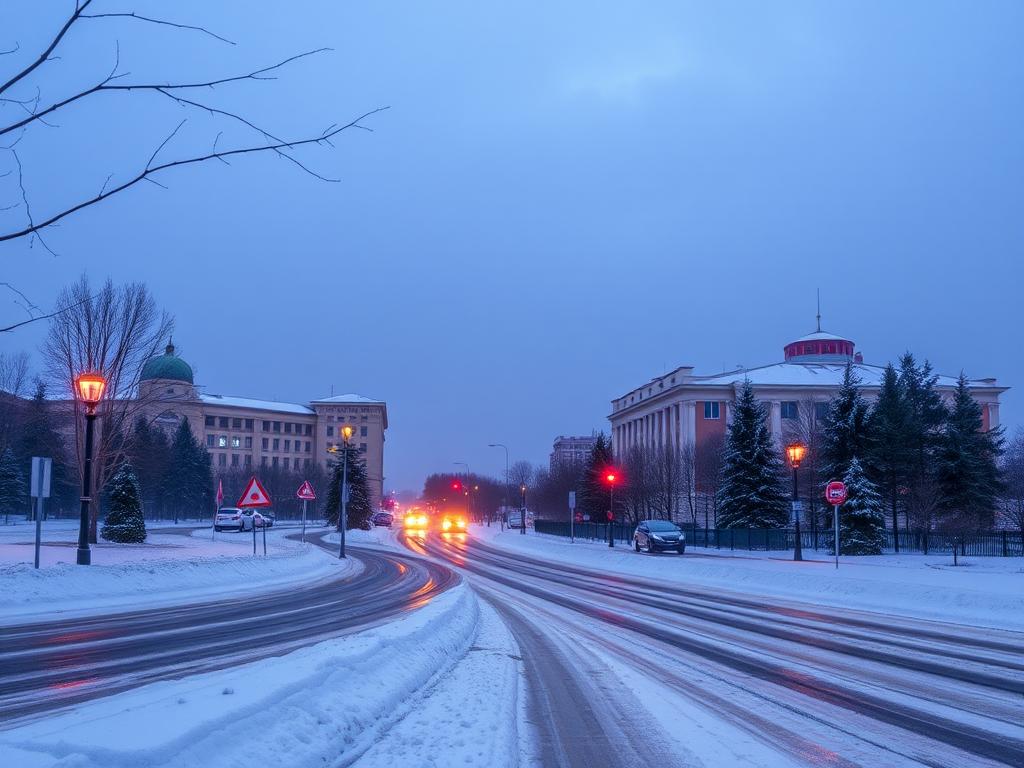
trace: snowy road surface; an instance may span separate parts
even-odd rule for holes
[[[408,536],[410,549],[441,558],[470,575],[470,584],[502,614],[523,652],[529,689],[529,720],[538,733],[540,763],[544,765],[718,765],[745,762],[757,765],[975,766],[1024,764],[1024,634],[807,605],[620,576],[503,549],[471,536]]]
[[[283,591],[265,590],[256,582],[248,593],[217,601],[115,614],[0,627],[0,720],[6,727],[23,718],[159,680],[199,673],[284,652],[325,638],[360,629],[412,611],[458,581],[448,568],[397,553],[352,549],[351,556],[362,562],[362,569],[335,578],[314,580],[304,587]]]

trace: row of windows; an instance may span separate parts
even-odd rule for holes
[[[235,448],[240,448],[243,444],[243,438],[236,436],[229,437],[225,435],[217,436],[209,433],[206,440],[208,447],[212,447],[227,448],[230,442],[230,447]],[[253,444],[251,435],[244,437],[244,448],[251,449]]]
[[[294,427],[294,434],[299,435],[303,434],[308,435],[312,434],[312,424],[304,424],[285,422],[283,424],[283,433],[292,435]],[[267,432],[282,432],[282,422],[265,420],[262,423],[262,431]]]
[[[281,466],[286,469],[293,468],[297,469],[301,467],[308,469],[311,465],[311,459],[307,458],[303,459],[296,458],[292,460],[288,457],[283,458],[262,456],[261,465],[265,467],[270,466],[276,467]],[[238,454],[230,454],[230,467],[238,467],[243,465],[248,468],[252,466],[252,456],[248,454],[241,456]],[[228,454],[224,453],[217,453],[217,467],[228,467]]]
[[[271,440],[268,438],[262,438],[262,446],[263,450],[271,450],[276,451],[281,450],[281,438],[273,438],[271,447]],[[288,439],[283,439],[283,452],[292,452],[292,440]],[[302,452],[303,446],[301,440],[294,440],[294,452]],[[311,441],[305,441],[305,453],[311,453]]]
[[[220,416],[206,415],[205,420],[205,426],[209,428],[230,429],[250,431],[254,431],[255,424],[254,419],[248,419]],[[312,425],[268,420],[263,420],[261,424],[263,432],[284,432],[285,434],[312,435]]]
[[[225,417],[224,416],[218,417],[207,415],[205,418],[205,426],[211,428],[218,427],[222,429],[243,429],[250,431],[254,431],[254,419],[248,419]]]
[[[794,420],[799,418],[799,403],[796,401],[783,401],[780,403],[781,419]],[[716,420],[721,418],[721,410],[720,403],[716,401],[704,401],[704,420]],[[820,421],[825,419],[828,413],[829,404],[826,402],[814,402],[814,415],[815,419]]]
[[[361,437],[366,437],[368,434],[368,426],[361,426],[359,433]],[[334,427],[328,426],[326,429],[326,434],[329,438],[334,436]],[[339,437],[342,429],[343,428],[339,428]]]

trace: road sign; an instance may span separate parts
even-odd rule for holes
[[[570,491],[568,495],[569,497],[568,505],[571,511],[576,508],[576,491]]]
[[[308,501],[309,500],[315,500],[316,496],[313,488],[309,481],[305,480],[299,488],[296,494],[299,499]]]
[[[843,504],[847,498],[847,490],[844,483],[840,481],[830,481],[827,485],[825,491],[825,499],[830,505],[837,506]]]
[[[222,481],[219,479],[217,494],[216,498],[218,507],[222,506],[224,497]]]
[[[32,457],[31,464],[31,474],[30,495],[34,498],[49,498],[50,494],[52,461],[50,458],[38,457]]]
[[[248,507],[266,507],[273,506],[269,496],[256,477],[253,475],[236,506],[241,508]]]

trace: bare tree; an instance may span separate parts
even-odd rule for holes
[[[698,496],[698,469],[696,445],[690,441],[681,446],[678,456],[678,460],[680,475],[680,482],[679,489],[684,501],[688,517],[693,525],[697,526]]]
[[[698,493],[703,507],[705,522],[705,528],[717,528],[718,492],[720,486],[723,463],[723,454],[725,447],[725,434],[714,434],[704,438],[696,448],[695,470]]]
[[[95,542],[98,505],[96,500],[109,475],[123,461],[127,436],[138,415],[151,403],[139,396],[138,386],[143,364],[155,354],[170,335],[173,323],[171,317],[157,309],[155,301],[144,284],[136,283],[115,287],[109,279],[96,293],[85,276],[59,294],[57,306],[78,305],[74,312],[59,312],[52,320],[43,351],[48,370],[58,388],[69,396],[68,402],[74,416],[78,465],[82,467],[82,423],[79,402],[73,391],[75,377],[82,372],[95,371],[103,373],[107,381],[107,388],[96,412],[100,420],[93,464],[95,493],[91,510],[90,535]]]
[[[325,53],[329,49],[321,48],[299,53],[267,66],[243,72],[180,82],[132,81],[130,72],[122,71],[119,42],[115,42],[112,67],[106,75],[86,83],[71,93],[48,94],[44,65],[59,59],[58,52],[66,36],[88,24],[125,22],[139,29],[147,25],[168,28],[180,33],[201,35],[221,46],[235,43],[202,27],[144,16],[133,12],[104,10],[103,0],[76,0],[73,10],[40,50],[23,55],[17,42],[0,52],[16,65],[5,75],[0,70],[0,105],[17,108],[17,116],[0,122],[0,148],[9,151],[7,168],[0,167],[0,192],[11,192],[0,197],[0,210],[19,213],[21,222],[0,225],[0,242],[28,238],[50,250],[42,236],[45,230],[77,212],[126,191],[144,181],[163,187],[162,178],[169,170],[216,161],[229,165],[231,159],[250,154],[272,154],[321,181],[338,182],[305,166],[294,151],[309,146],[333,146],[332,139],[350,128],[369,130],[361,121],[386,107],[370,110],[359,117],[296,137],[283,138],[256,124],[253,120],[208,100],[210,92],[242,83],[274,80],[281,69],[300,59]],[[67,204],[34,206],[26,190],[24,163],[16,147],[27,131],[43,126],[54,127],[53,121],[75,105],[106,96],[121,97],[147,95],[181,108],[187,116],[175,125],[171,122],[153,141],[154,150],[144,164],[139,157],[132,170],[122,175],[111,172],[101,186],[97,178],[94,193],[85,194]],[[203,149],[183,152],[171,158],[163,159],[191,114],[220,123],[222,128],[211,132]],[[232,127],[246,132],[253,138],[222,148],[219,139]],[[51,182],[38,185],[55,189],[61,185]]]
[[[29,358],[26,352],[12,353],[0,352],[0,454],[11,445],[18,429],[21,407],[28,383]]]
[[[1024,536],[1024,431],[1018,430],[1006,447],[1003,457],[1001,466],[1004,489],[1002,496],[1002,514],[1006,524],[1015,528]]]
[[[798,402],[797,418],[784,420],[783,425],[783,436],[784,442],[796,440],[806,445],[806,454],[798,471],[800,494],[803,505],[803,523],[810,523],[812,533],[816,542],[818,530],[821,526],[823,514],[828,512],[823,500],[824,485],[829,478],[821,477],[822,423],[817,414],[815,401],[808,399]]]
[[[510,496],[510,500],[514,500],[513,506],[518,507],[520,495],[520,487],[526,486],[528,494],[532,487],[536,476],[536,471],[532,464],[525,460],[518,460],[509,467],[508,481],[511,487],[509,490]]]

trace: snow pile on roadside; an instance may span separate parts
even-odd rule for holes
[[[357,566],[354,561],[339,561],[315,547],[268,547],[268,556],[252,556],[250,548],[232,546],[229,554],[205,555],[204,550],[186,546],[135,553],[135,558],[108,565],[94,564],[88,567],[61,563],[36,570],[30,564],[0,565],[0,624],[50,620],[129,609],[209,600],[251,589],[262,592],[339,576]],[[187,542],[187,537],[175,536],[180,540]]]
[[[461,584],[406,617],[374,629],[231,669],[151,685],[83,705],[79,709],[0,733],[0,752],[8,756],[6,763],[24,768],[105,768],[251,765],[265,767],[347,764],[370,749],[374,765],[449,765],[449,748],[457,750],[459,765],[499,765],[516,754],[514,720],[503,710],[515,704],[501,687],[514,684],[516,671],[507,648],[511,641],[492,626],[486,637],[478,635],[481,607],[468,587]],[[495,653],[504,665],[466,668],[453,675],[446,674],[477,656],[485,662]]]
[[[723,594],[760,595],[853,609],[902,613],[907,616],[1012,629],[1024,629],[1024,558],[966,558],[970,565],[953,568],[950,554],[855,557],[841,557],[838,571],[831,560],[805,552],[805,562],[793,562],[787,552],[745,553],[690,547],[682,558],[674,554],[647,555],[618,544],[611,550],[604,543],[569,539],[531,532],[527,535],[474,525],[473,535],[502,548],[597,570],[638,576],[686,587],[709,587]]]

